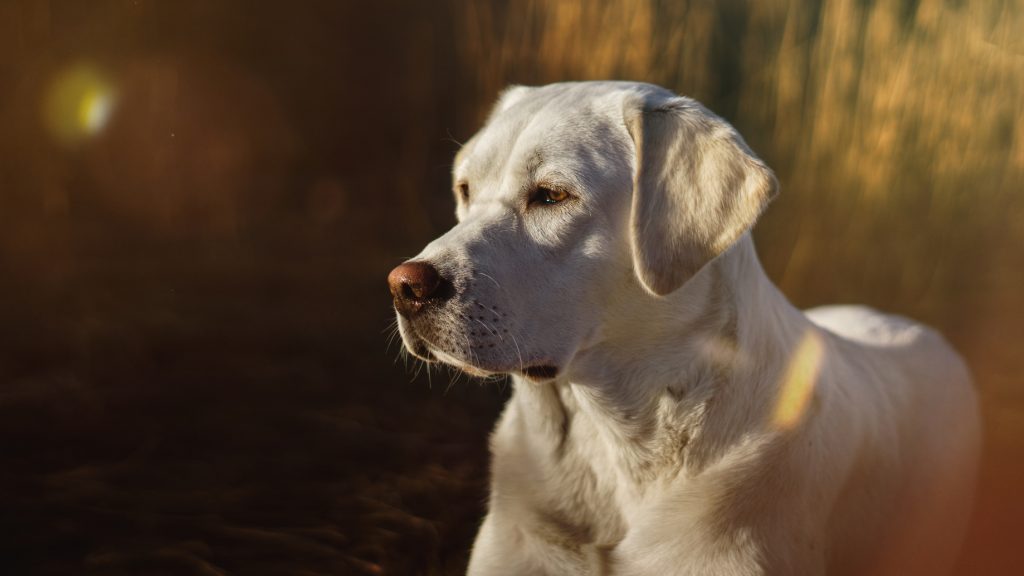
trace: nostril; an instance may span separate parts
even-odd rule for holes
[[[417,297],[412,287],[407,283],[402,283],[400,290],[400,297],[404,299],[410,299],[408,300],[416,299]]]
[[[453,283],[441,277],[433,292],[432,298],[443,301],[453,297],[455,293],[455,288]]]

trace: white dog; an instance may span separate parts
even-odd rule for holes
[[[489,511],[471,552],[470,575],[815,575],[935,575],[948,572],[957,554],[970,511],[979,431],[975,396],[966,366],[938,333],[918,324],[861,307],[828,307],[803,313],[792,306],[763,273],[748,231],[776,192],[777,181],[731,126],[694,101],[644,83],[599,82],[511,88],[502,96],[485,127],[462,148],[453,167],[459,224],[389,275],[405,346],[423,360],[444,362],[476,375],[511,373],[515,391],[491,439],[493,474]]]

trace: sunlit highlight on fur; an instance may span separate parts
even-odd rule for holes
[[[792,354],[779,390],[778,398],[773,414],[772,422],[775,427],[782,429],[791,429],[801,421],[814,391],[824,355],[824,347],[821,337],[816,331],[810,330],[803,337]]]

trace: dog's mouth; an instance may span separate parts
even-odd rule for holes
[[[539,383],[545,382],[555,379],[561,373],[558,366],[547,362],[524,365],[518,362],[514,364],[506,366],[500,363],[492,365],[478,362],[472,363],[457,357],[433,344],[421,335],[411,326],[405,326],[402,332],[404,343],[411,354],[419,359],[429,363],[441,362],[450,365],[471,375],[485,378],[501,374],[519,374],[531,381]]]
[[[493,346],[499,342],[491,343],[485,347],[484,343],[470,344],[468,353],[462,348],[451,350],[446,346],[440,344],[444,343],[444,334],[441,343],[433,341],[433,331],[421,332],[414,323],[403,317],[399,317],[399,327],[403,342],[408,352],[418,359],[430,363],[440,362],[451,366],[473,376],[487,378],[503,374],[518,374],[532,382],[541,383],[553,380],[561,373],[559,366],[548,358],[524,358],[518,346],[514,353],[500,352]],[[490,351],[494,350],[492,354],[479,355],[480,350]]]
[[[420,360],[429,363],[441,362],[453,365],[460,368],[464,365],[451,355],[444,352],[442,348],[431,342],[417,331],[409,320],[399,317],[399,331],[404,345],[407,351]]]
[[[450,357],[442,353],[443,357],[434,356],[440,360],[457,368],[473,376],[487,378],[502,374],[519,374],[529,380],[538,384],[554,380],[560,372],[557,366],[547,364],[522,367],[480,367]]]
[[[545,365],[536,365],[527,367],[522,369],[521,372],[525,377],[531,380],[539,382],[547,381],[555,379],[559,373],[559,369],[557,366],[543,364]]]

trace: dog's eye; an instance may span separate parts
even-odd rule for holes
[[[464,201],[468,201],[470,192],[468,183],[464,182],[457,184],[457,191],[460,198]]]
[[[542,186],[539,186],[529,200],[531,204],[539,203],[540,204],[550,205],[557,204],[566,200],[571,196],[563,190],[547,188]]]

